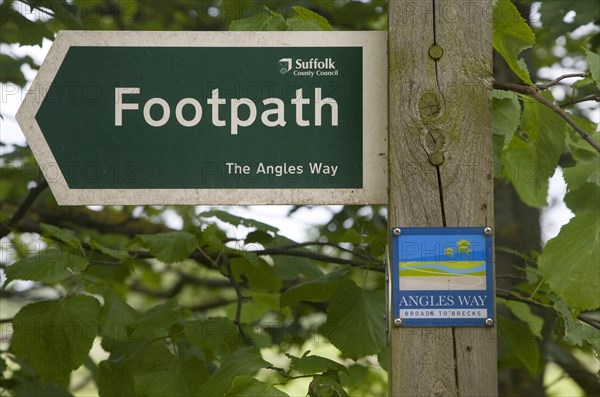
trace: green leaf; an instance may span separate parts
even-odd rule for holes
[[[202,248],[205,253],[209,255],[213,253],[220,253],[226,249],[225,244],[227,237],[224,231],[219,228],[216,224],[210,224],[203,230],[201,238]]]
[[[333,29],[326,18],[312,11],[300,6],[293,6],[292,8],[296,14],[294,17],[286,19],[290,31],[332,31]]]
[[[312,280],[317,278],[323,276],[323,272],[319,268],[314,265],[310,259],[302,257],[298,257],[291,255],[288,256],[284,255],[272,255],[276,276],[282,280],[295,280],[301,278],[305,280]]]
[[[22,57],[15,57],[4,54],[0,54],[0,83],[13,83],[19,86],[24,86],[27,82],[27,81],[21,69],[23,65],[27,64],[35,68],[36,66],[32,58],[28,56]]]
[[[524,106],[520,127],[524,136],[515,135],[503,154],[503,175],[512,182],[520,198],[528,205],[535,207],[541,207],[547,204],[548,181],[555,171],[559,159],[565,148],[566,129],[567,125],[556,113],[536,101],[526,100]]]
[[[333,291],[327,313],[328,315],[327,322],[324,329],[324,333],[337,348],[345,355],[355,360],[368,355],[379,353],[386,345],[385,325],[382,319],[385,312],[385,291],[380,289],[371,291],[359,287],[351,280],[345,279],[337,285]]]
[[[285,20],[282,15],[271,11],[268,7],[263,7],[262,11],[251,17],[232,21],[229,27],[229,31],[283,31],[287,30],[287,26]]]
[[[298,245],[298,243],[284,236],[278,235],[262,243],[266,249],[280,247],[284,247],[289,251],[291,255],[271,255],[275,268],[276,276],[282,280],[295,280],[300,278],[306,281],[314,279],[323,276],[323,272],[318,267],[314,265],[312,260],[301,256],[294,256],[294,254],[308,254],[314,252],[304,247]]]
[[[100,397],[127,396],[135,396],[135,386],[133,376],[126,360],[120,358],[118,359],[113,359],[100,362],[99,367],[99,376],[98,389]]]
[[[279,297],[275,294],[271,293],[255,292],[251,293],[252,298],[252,302],[255,304],[276,312],[280,312]]]
[[[204,396],[224,396],[229,390],[234,379],[239,376],[250,376],[255,374],[260,369],[271,365],[262,358],[258,350],[253,347],[247,347],[236,351],[224,360],[218,370],[213,373],[205,384],[203,384],[198,394]]]
[[[600,186],[595,184],[587,183],[575,190],[570,190],[565,196],[565,202],[569,208],[577,215],[593,217],[598,217],[600,210]]]
[[[215,210],[206,211],[198,215],[198,217],[207,219],[214,217],[224,222],[232,225],[237,227],[242,226],[252,228],[266,232],[278,232],[277,228],[255,220],[234,215],[224,211],[215,209]]]
[[[169,263],[173,263],[182,261],[189,257],[196,247],[197,243],[195,236],[193,234],[185,232],[171,232],[167,233],[161,233],[150,235],[138,235],[135,240],[139,241],[148,248],[150,253],[162,262]]]
[[[541,331],[543,326],[544,320],[543,318],[539,316],[532,313],[530,306],[525,303],[516,301],[504,300],[499,298],[498,303],[504,304],[517,318],[523,322],[528,325],[531,331],[537,338],[542,339]]]
[[[255,397],[259,396],[270,397],[289,397],[287,394],[272,386],[248,376],[237,376],[233,381],[230,389],[225,395],[225,397]]]
[[[41,224],[45,236],[50,237],[57,240],[62,242],[74,248],[78,248],[80,245],[80,240],[71,233],[61,228],[52,225],[46,224]]]
[[[600,217],[592,213],[577,214],[569,223],[563,226],[559,234],[548,242],[539,258],[539,267],[551,289],[559,295],[572,307],[577,310],[592,310],[600,308],[600,294],[596,293],[600,288],[600,244]]]
[[[351,243],[355,245],[358,245],[364,242],[365,236],[364,236],[354,229],[352,228],[351,228],[346,230],[341,238],[340,242],[347,242]]]
[[[524,82],[533,85],[526,65],[523,59],[518,58],[519,54],[524,50],[532,47],[535,42],[535,35],[527,23],[521,16],[519,12],[510,0],[495,0],[493,7],[493,47],[505,60],[513,72]]]
[[[154,306],[142,315],[140,319],[131,324],[128,329],[133,340],[141,338],[148,339],[153,339],[163,337],[169,335],[169,328],[178,321],[181,315],[181,311],[178,307],[177,299],[173,298],[164,303]]]
[[[176,349],[177,357],[167,348],[167,343],[162,340],[155,340],[151,342],[129,343],[121,343],[119,348],[111,349],[111,358],[100,363],[100,370],[99,389],[101,397],[126,396],[152,396],[156,397],[169,396],[198,396],[200,387],[209,377],[208,371],[204,363],[197,357],[195,353],[181,345],[177,345]]]
[[[598,88],[600,89],[600,55],[589,50],[585,49],[586,53],[586,59],[590,69],[591,74]]]
[[[280,298],[280,303],[281,307],[288,306],[299,301],[319,302],[329,300],[334,288],[339,282],[351,269],[347,267],[344,267],[329,273],[316,279],[292,287],[283,292]]]
[[[6,279],[4,287],[14,280],[26,280],[52,284],[58,283],[64,280],[72,274],[72,271],[81,271],[87,267],[87,261],[77,254],[67,252],[51,246],[33,256],[16,262],[6,268]]]
[[[576,316],[565,302],[559,299],[555,299],[554,307],[564,322],[564,338],[566,342],[574,346],[585,347],[586,342],[594,348],[596,352],[600,352],[600,331],[599,331],[591,326],[578,320]]]
[[[126,251],[125,247],[121,246],[109,247],[105,246],[96,241],[92,240],[89,243],[90,248],[101,253],[102,254],[112,258],[120,260],[126,260],[129,256],[128,252]]]
[[[73,397],[72,394],[53,383],[43,383],[40,379],[36,378],[34,379],[30,379],[19,381],[18,385],[13,390],[11,396],[20,397]]]
[[[287,357],[291,359],[291,369],[305,375],[323,373],[331,370],[336,372],[347,371],[345,366],[334,361],[320,356],[312,356],[308,355],[311,351],[307,351],[302,357],[296,357],[290,354],[286,354]]]
[[[513,137],[518,127],[521,114],[521,108],[516,94],[498,90],[493,90],[493,133],[503,137],[504,147],[506,147]]]
[[[274,237],[270,234],[264,231],[260,230],[256,230],[249,233],[244,240],[246,244],[257,243],[262,244],[260,245],[266,246],[272,244]]]
[[[107,289],[103,294],[105,301],[100,314],[100,325],[103,338],[109,338],[116,341],[126,341],[130,340],[129,335],[129,329],[134,323],[140,319],[141,315],[124,301],[115,293]]]
[[[31,45],[36,45],[41,46],[44,38],[51,40],[55,39],[52,31],[48,29],[48,24],[43,20],[32,21],[27,18],[21,13],[13,9],[9,11],[3,9],[2,12],[5,14],[0,25],[0,37],[2,37],[2,42],[10,44],[14,43],[18,43],[22,46]]]
[[[81,365],[87,357],[96,336],[100,311],[100,306],[97,300],[85,295],[78,295],[68,297],[59,301],[43,301],[30,304],[22,308],[13,319],[14,332],[11,347],[12,351],[33,368],[43,380],[58,380],[67,376]]]
[[[492,137],[493,149],[492,156],[493,164],[494,178],[503,178],[503,172],[502,157],[504,145],[504,137],[494,134]]]
[[[577,133],[569,128],[569,134],[567,134],[567,143],[572,152],[573,158],[578,162],[598,159],[598,152],[594,148]],[[600,144],[600,131],[597,131],[598,125],[587,118],[572,114],[570,116],[583,130],[589,134],[592,140],[598,144]]]
[[[276,292],[281,288],[281,280],[276,277],[275,269],[262,259],[256,258],[253,260],[249,260],[244,257],[237,257],[230,259],[231,268],[236,280],[241,281],[247,280],[249,287],[255,290]]]
[[[572,88],[583,88],[589,86],[596,84],[595,83],[594,79],[590,76],[588,76],[586,77],[576,81],[572,84]]]
[[[136,396],[153,397],[176,397],[200,395],[198,392],[202,381],[208,378],[207,370],[203,362],[192,356],[181,358],[169,354],[169,358],[157,357],[157,361],[144,363],[145,368],[134,375]]]
[[[578,161],[576,165],[572,167],[566,168],[563,171],[564,178],[568,185],[570,190],[576,190],[588,182],[600,186],[600,156],[587,161]]]
[[[340,383],[340,379],[338,373],[333,371],[330,371],[322,375],[315,376],[311,382],[309,386],[309,395],[312,397],[350,397],[343,388]]]
[[[532,375],[536,375],[540,369],[540,353],[536,338],[532,333],[529,327],[522,322],[514,321],[502,316],[498,316],[498,332],[502,340],[510,350],[520,361],[524,366]]]
[[[237,327],[229,318],[221,317],[212,317],[205,320],[186,321],[184,325],[184,331],[185,335],[190,342],[204,350],[212,351],[218,356],[224,356],[234,352],[243,345],[243,341],[240,335]]]

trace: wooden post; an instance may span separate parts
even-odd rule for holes
[[[390,227],[431,226],[493,226],[492,118],[491,113],[492,61],[492,0],[391,0],[389,4],[389,167],[390,174],[389,209]],[[488,328],[441,327],[437,328],[390,328],[390,396],[497,396],[496,326]]]

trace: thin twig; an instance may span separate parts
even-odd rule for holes
[[[504,274],[500,275],[496,275],[496,278],[499,279],[506,278],[504,279],[522,280],[526,280],[526,278],[525,276],[521,276],[510,274]]]
[[[573,105],[579,103],[589,101],[593,101],[600,102],[600,92],[599,92],[588,95],[575,99],[573,99],[568,102],[559,105],[561,108]]]
[[[554,310],[552,306],[543,303],[534,299],[528,298],[504,289],[497,288],[496,295],[503,298],[517,301],[525,303],[539,307],[549,310]]]
[[[284,247],[279,248],[300,248],[313,246],[334,248],[343,252],[346,252],[364,259],[368,261],[377,261],[377,259],[367,253],[363,253],[357,252],[353,250],[347,249],[342,247],[337,244],[326,242],[307,242],[303,243],[298,243],[294,244]]]
[[[227,274],[223,274],[229,278],[232,284],[236,294],[237,300],[235,319],[234,322],[238,328],[241,336],[244,342],[248,346],[253,346],[250,340],[246,334],[241,322],[242,306],[245,299],[241,290],[240,285],[236,282],[235,277],[232,271],[230,262],[228,257],[224,257],[225,266],[227,270]]]
[[[595,149],[600,153],[600,144],[596,143],[589,134],[575,123],[568,113],[552,102],[543,97],[535,86],[528,86],[502,82],[495,82],[493,87],[502,90],[511,91],[532,97],[542,104],[553,110],[558,115],[580,135],[585,140]]]
[[[556,85],[561,81],[568,78],[582,77],[583,78],[587,77],[591,74],[587,73],[571,73],[569,74],[565,74],[560,76],[555,79],[548,82],[537,84],[534,86],[538,88],[538,90],[543,90],[555,85]]]
[[[570,376],[565,372],[564,371],[561,375],[549,383],[543,386],[543,389],[547,391],[549,389],[557,384],[557,383],[566,378]]]
[[[195,312],[202,312],[213,309],[229,305],[238,301],[237,299],[220,299],[212,302],[203,303],[192,306],[185,306],[185,309]],[[245,298],[244,301],[249,301],[251,298]]]
[[[385,269],[383,265],[379,266],[373,266],[369,263],[352,259],[346,259],[312,252],[288,250],[284,248],[272,248],[254,251],[251,252],[259,256],[266,255],[281,255],[298,257],[302,257],[319,261],[324,262],[348,265],[361,268],[369,268],[372,270],[380,272],[385,272]]]
[[[582,313],[580,313],[577,317],[579,320],[595,328],[600,329],[600,321],[590,318],[584,314]]]

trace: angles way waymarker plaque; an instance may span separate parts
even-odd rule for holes
[[[385,32],[91,32],[63,31],[58,34],[17,115],[17,119],[38,162],[59,204],[336,204],[385,203],[387,199],[387,61]]]
[[[437,326],[492,326],[495,322],[494,309],[492,243],[491,229],[480,227],[448,227],[444,228],[392,228],[392,264],[391,268],[392,312],[395,325],[420,327]]]

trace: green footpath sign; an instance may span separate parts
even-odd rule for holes
[[[180,32],[76,32],[60,32],[19,112],[17,118],[59,204],[132,204],[351,203],[377,203],[386,201],[386,43],[384,34],[376,32],[294,33]]]

